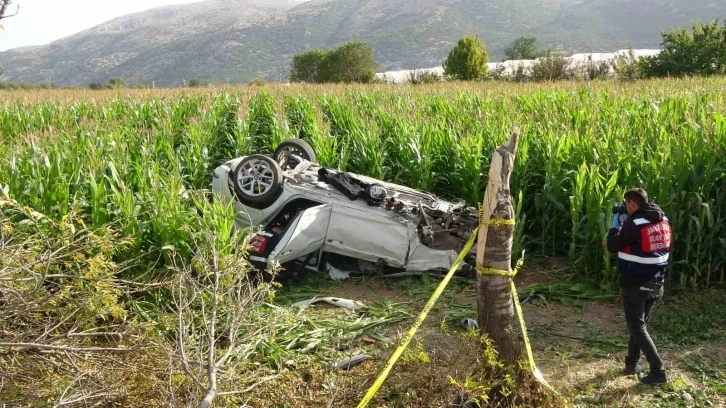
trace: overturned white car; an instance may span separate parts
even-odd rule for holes
[[[276,260],[294,279],[305,269],[327,270],[334,279],[369,274],[391,276],[413,275],[425,271],[449,270],[478,223],[478,211],[461,200],[450,202],[441,200],[429,193],[355,174],[335,171],[318,166],[312,148],[303,140],[291,139],[281,143],[272,156],[252,155],[230,160],[215,169],[212,185],[214,191],[238,209],[235,224],[241,228],[252,226],[261,228],[252,241],[251,264],[264,271]],[[472,250],[459,269],[472,272],[475,261]]]

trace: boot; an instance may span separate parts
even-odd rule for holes
[[[668,382],[667,374],[664,370],[656,371],[651,370],[649,374],[641,378],[640,381],[645,384],[654,386],[664,384]]]
[[[625,367],[624,374],[627,375],[633,375],[638,374],[644,371],[644,367],[640,362],[636,362],[636,364],[632,365],[626,365]]]

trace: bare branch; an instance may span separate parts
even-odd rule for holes
[[[181,273],[179,276],[179,294],[180,298],[177,305],[178,329],[178,343],[180,351],[180,356],[183,368],[187,374],[199,388],[204,389],[204,387],[194,374],[192,372],[186,355],[184,343],[184,337],[185,333],[183,321],[183,313],[184,307],[189,305],[182,305],[181,299],[183,295],[183,281],[184,277]]]
[[[87,332],[81,333],[71,332],[64,335],[54,337],[48,340],[49,344],[60,340],[67,339],[75,337],[105,337],[106,339],[115,338],[116,340],[120,340],[123,338],[123,334],[118,332]]]
[[[11,3],[11,0],[0,0],[0,20],[7,18],[16,16],[19,12],[20,5],[16,5],[16,10],[15,14],[9,15],[5,15],[7,8]]]
[[[74,353],[93,352],[103,352],[120,353],[145,350],[145,347],[131,347],[125,348],[103,347],[82,347],[60,346],[55,346],[47,344],[33,343],[0,343],[0,348],[16,349],[15,352],[28,352],[49,351],[70,352]]]
[[[82,396],[66,401],[60,402],[54,405],[54,407],[59,407],[61,406],[74,404],[83,401],[96,398],[109,397],[113,395],[109,393],[101,393],[99,394],[94,394],[86,396]]]
[[[215,331],[219,298],[220,273],[219,269],[218,254],[215,248],[212,246],[213,267],[214,279],[214,290],[212,294],[212,305],[208,336],[209,340],[208,349],[208,385],[207,393],[200,404],[200,408],[208,408],[212,403],[217,393],[217,376],[218,366],[215,362],[215,354],[216,344]],[[210,242],[216,242],[215,235]]]

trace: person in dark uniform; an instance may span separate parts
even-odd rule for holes
[[[655,203],[649,203],[646,191],[637,187],[625,192],[623,204],[627,214],[614,214],[612,227],[607,236],[607,250],[618,255],[619,282],[621,289],[624,312],[629,334],[628,352],[625,362],[625,374],[636,374],[645,370],[639,362],[641,350],[650,365],[650,372],[641,378],[641,382],[651,385],[665,384],[668,380],[667,375],[656,347],[648,332],[647,327],[653,306],[663,297],[666,269],[669,264],[669,253],[671,245],[671,226],[663,211]]]

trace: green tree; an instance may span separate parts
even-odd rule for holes
[[[313,49],[297,54],[293,57],[292,66],[290,74],[290,82],[316,82],[318,78],[318,70],[320,65],[326,56],[326,51],[319,49]]]
[[[639,64],[642,72],[647,77],[655,77],[697,75],[721,75],[726,74],[726,24],[720,27],[718,18],[704,25],[699,21],[693,22],[691,32],[684,27],[671,31],[662,31],[663,48],[658,55],[641,59]]]
[[[461,38],[456,45],[450,52],[443,64],[444,74],[448,77],[461,80],[479,80],[485,78],[488,73],[488,55],[485,45],[480,41],[478,37],[468,36]]]
[[[114,77],[109,80],[106,86],[109,89],[116,89],[123,88],[127,87],[125,82],[122,78],[118,77]]]
[[[374,50],[363,42],[357,41],[348,42],[339,47],[327,52],[324,58],[318,67],[317,76],[317,82],[349,83],[353,82],[368,83],[372,82],[379,65],[374,57]]]
[[[537,46],[537,41],[536,37],[533,36],[529,37],[520,37],[515,40],[512,46],[505,50],[505,56],[507,60],[533,60],[545,55],[545,51],[539,50]]]
[[[202,82],[195,78],[192,78],[187,81],[188,87],[190,87],[194,88],[202,86]]]
[[[91,90],[100,90],[104,88],[104,85],[100,83],[92,83],[88,85]]]

